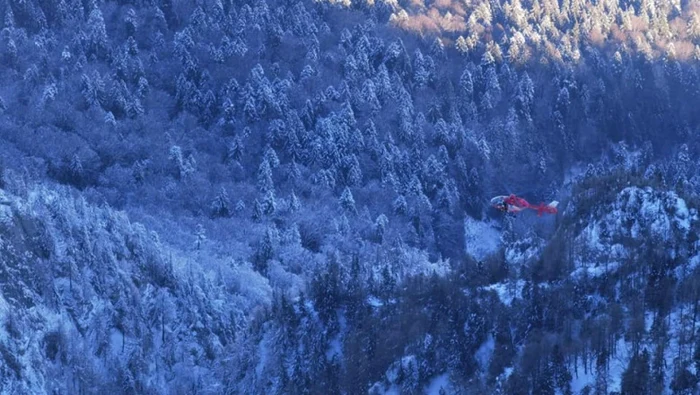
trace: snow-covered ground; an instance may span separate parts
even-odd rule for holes
[[[475,357],[480,368],[482,372],[488,371],[489,365],[491,361],[493,354],[495,346],[495,341],[493,335],[489,334],[486,340],[482,344],[476,352]]]
[[[689,317],[693,310],[686,306],[683,310],[683,317],[679,307],[670,313],[670,317],[664,318],[669,324],[668,336],[670,340],[665,349],[664,356],[666,368],[665,375],[666,393],[672,393],[669,386],[673,379],[675,360],[679,353],[679,339],[683,338],[681,331],[686,334],[698,329],[698,324],[695,328],[691,328],[692,319]],[[607,374],[608,392],[621,392],[622,376],[632,357],[632,345],[622,337],[616,341],[616,351],[610,358],[609,370]],[[573,377],[571,385],[574,395],[582,392],[586,386],[593,388],[596,380],[595,368],[585,371],[580,361],[577,367],[572,367],[571,372]],[[641,345],[640,349],[647,349],[652,356],[656,346],[648,337]],[[646,312],[645,323],[647,333],[652,329],[654,315],[652,312]],[[688,353],[691,348],[686,343],[684,350]],[[687,367],[694,373],[693,365]]]
[[[451,394],[453,391],[449,378],[449,374],[442,374],[432,379],[430,383],[426,388],[425,395],[440,395],[440,390],[443,389],[445,394]]]
[[[467,254],[478,260],[483,260],[490,255],[496,252],[500,246],[501,240],[501,233],[491,224],[487,222],[479,221],[467,216],[464,223],[465,229],[465,249]]]
[[[374,395],[397,395],[402,394],[402,387],[396,383],[400,364],[405,372],[409,372],[417,367],[417,363],[415,355],[409,355],[404,357],[392,364],[385,374],[383,380],[375,383],[370,387],[368,393]],[[448,372],[437,375],[430,379],[429,383],[422,389],[422,393],[426,395],[440,395],[440,391],[443,390],[445,394],[453,394],[455,391],[450,380]],[[493,339],[491,339],[491,347],[493,347]],[[490,354],[484,357],[490,358]]]
[[[531,233],[518,240],[515,241],[506,246],[505,251],[505,259],[507,264],[511,266],[519,266],[524,265],[539,257],[546,244],[545,240]]]
[[[496,292],[501,302],[506,305],[510,306],[513,300],[521,296],[522,295],[522,291],[525,284],[525,280],[518,280],[516,281],[500,282],[483,287],[484,290],[490,290]]]
[[[341,360],[343,356],[343,352],[342,345],[343,337],[346,333],[347,329],[347,319],[345,315],[344,311],[338,310],[336,312],[339,326],[339,330],[335,337],[330,340],[329,347],[326,353],[326,357],[329,361],[335,358]],[[311,306],[309,303],[309,311],[311,311]]]
[[[631,346],[629,343],[625,342],[624,338],[619,338],[616,343],[616,353],[610,357],[609,367],[606,378],[608,393],[613,392],[621,392],[621,384],[622,376],[629,363]],[[595,366],[586,370],[580,363],[570,371],[572,375],[571,389],[574,394],[579,394],[588,386],[591,390],[595,387],[596,377]]]

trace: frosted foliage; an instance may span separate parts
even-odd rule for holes
[[[698,393],[700,276],[698,131],[700,18],[694,1],[508,1],[282,0],[139,1],[0,0],[0,393],[21,394],[325,394]],[[504,213],[490,206],[491,197],[514,193],[535,204],[559,200],[558,214]]]

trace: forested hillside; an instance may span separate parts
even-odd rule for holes
[[[477,393],[693,393],[699,389],[700,338],[696,337],[700,279],[698,130],[700,10],[695,2],[611,1],[421,1],[205,0],[194,1],[8,0],[0,5],[0,392],[12,393]],[[518,193],[534,201],[561,200],[557,217],[504,216],[487,206],[491,196]]]

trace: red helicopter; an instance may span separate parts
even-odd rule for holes
[[[527,209],[535,210],[538,216],[545,214],[557,214],[558,210],[557,207],[559,203],[558,201],[553,201],[548,204],[541,203],[538,205],[531,204],[526,200],[513,194],[506,196],[497,196],[491,199],[491,205],[495,208],[501,211],[511,213],[518,213]]]

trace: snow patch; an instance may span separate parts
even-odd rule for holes
[[[7,226],[12,224],[13,215],[11,206],[12,202],[5,192],[0,189],[0,224]]]
[[[521,295],[522,295],[522,291],[525,284],[525,280],[516,280],[518,281],[501,282],[489,285],[482,288],[483,290],[492,291],[496,292],[501,302],[505,305],[510,306],[513,300]]]
[[[478,221],[468,216],[467,216],[464,223],[465,229],[465,249],[467,254],[478,260],[483,260],[490,255],[496,252],[500,246],[500,232],[488,223],[482,221]]]
[[[378,308],[384,306],[384,302],[380,299],[373,295],[369,295],[367,299],[367,304],[373,307]]]
[[[440,395],[441,388],[446,393],[452,393],[453,391],[451,383],[449,379],[449,375],[447,373],[439,375],[433,378],[425,389],[425,395]]]
[[[489,334],[486,340],[482,344],[477,351],[475,355],[476,360],[479,365],[482,372],[487,372],[495,347],[495,342],[492,334]]]
[[[327,359],[329,361],[336,357],[341,361],[343,357],[342,342],[342,337],[345,332],[346,334],[347,326],[347,320],[342,310],[337,310],[336,315],[338,320],[339,328],[338,334],[330,341],[329,347],[325,354]]]
[[[700,255],[695,255],[690,258],[686,264],[682,264],[675,268],[675,276],[678,280],[682,280],[686,278],[696,270],[700,264]]]
[[[609,364],[609,368],[605,373],[606,380],[608,384],[607,388],[609,393],[619,393],[621,390],[621,384],[622,376],[629,362],[631,347],[625,341],[623,337],[616,341],[616,353],[610,357]],[[594,389],[597,374],[594,367],[586,371],[582,366],[577,364],[571,371],[572,376],[571,387],[573,394],[581,393],[587,387]]]
[[[622,265],[618,262],[611,262],[604,265],[584,265],[579,267],[573,271],[571,275],[576,278],[586,277],[591,278],[596,278],[601,277],[607,274],[615,271]]]
[[[259,342],[258,347],[258,352],[259,360],[257,365],[255,369],[256,375],[259,377],[263,377],[263,373],[267,365],[269,356],[268,345],[268,341],[269,335],[267,332],[264,336],[263,340]]]
[[[577,366],[572,373],[571,389],[574,394],[578,394],[582,392],[586,386],[593,387],[595,383],[595,375],[592,369],[585,371],[582,366]]]
[[[111,329],[109,338],[111,351],[112,351],[113,355],[117,355],[121,353],[123,348],[125,345],[125,341],[123,333],[117,329]]]
[[[540,256],[543,249],[546,244],[545,239],[532,235],[516,241],[507,246],[505,252],[505,258],[506,262],[509,266],[526,264],[534,259],[536,259]]]
[[[512,374],[514,369],[513,367],[507,367],[504,369],[504,373],[502,374],[504,378],[504,379],[508,379]]]
[[[392,385],[388,388],[384,388],[384,386],[380,383],[376,383],[369,389],[368,394],[373,395],[401,395],[400,388],[396,385]]]
[[[331,360],[335,357],[342,358],[342,351],[340,339],[340,335],[337,335],[336,337],[332,339],[330,343],[329,348],[326,352],[326,359],[330,361]]]
[[[0,342],[4,342],[6,337],[4,334],[4,330],[1,328],[4,328],[5,318],[9,312],[10,311],[10,307],[6,300],[4,298],[2,292],[0,292]]]
[[[377,394],[377,395],[381,394],[385,395],[394,394],[398,395],[401,394],[401,388],[395,383],[398,377],[399,365],[403,368],[404,372],[408,372],[417,366],[415,354],[402,357],[399,361],[394,362],[386,372],[385,375],[384,380],[374,383],[369,389],[368,393],[373,395]]]

